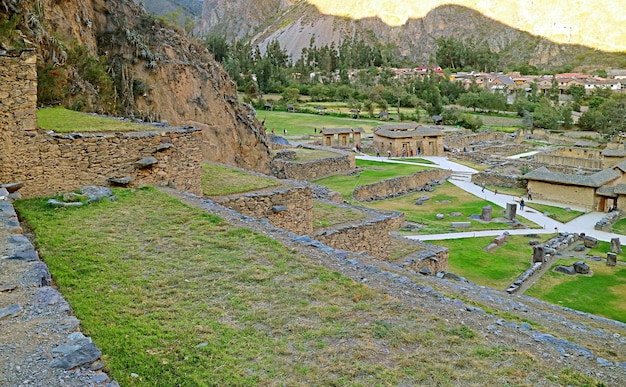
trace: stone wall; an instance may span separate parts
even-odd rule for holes
[[[464,147],[468,149],[481,143],[497,141],[511,141],[514,139],[510,134],[496,131],[480,131],[480,132],[469,134],[459,133],[455,133],[444,136],[444,144],[449,148],[463,149]]]
[[[598,169],[603,169],[603,160],[598,158],[587,158],[557,154],[553,153],[539,153],[534,155],[534,159],[538,162],[543,163],[549,165],[555,165],[568,166],[577,168]]]
[[[129,186],[156,185],[168,185],[196,194],[201,194],[201,151],[202,139],[200,130],[192,128],[182,128],[130,133],[84,134],[51,134],[37,129],[36,102],[36,60],[31,52],[23,52],[20,57],[0,56],[0,67],[2,71],[0,86],[0,183],[22,181],[26,184],[20,193],[27,197],[48,195],[63,191],[70,191],[84,185],[109,185],[110,178],[126,178]],[[142,158],[145,163],[137,164]]]
[[[270,165],[272,175],[281,179],[312,180],[318,179],[336,174],[352,171],[356,168],[355,155],[346,153],[336,157],[319,159],[307,162],[294,162],[278,159],[274,159]]]
[[[245,215],[260,219],[267,218],[272,225],[301,235],[310,234],[313,230],[313,210],[312,187],[307,184],[285,184],[280,187],[274,187],[244,194],[237,194],[210,198],[215,202]]]
[[[126,178],[131,181],[126,186],[167,185],[196,194],[201,194],[201,165],[202,157],[200,148],[201,132],[195,129],[169,129],[171,130],[113,134],[48,134],[41,132],[27,132],[15,138],[15,147],[11,156],[17,160],[14,170],[0,172],[0,181],[24,181],[26,186],[19,192],[25,196],[43,196],[65,191],[70,191],[85,185],[111,185],[108,179],[119,178]],[[145,164],[138,163],[142,158]]]
[[[433,169],[418,172],[408,176],[401,176],[362,186],[359,186],[354,189],[353,196],[357,201],[364,201],[379,200],[421,190],[425,186],[429,185],[434,181],[442,181],[447,179],[453,173],[449,170]]]
[[[416,241],[410,241],[416,244],[420,245],[421,250],[410,254],[402,258],[399,264],[402,267],[408,270],[429,275],[447,271],[449,256],[449,250],[446,248],[432,244]]]
[[[378,212],[379,216],[362,222],[358,222],[351,225],[323,231],[313,235],[311,237],[333,248],[343,250],[355,252],[364,252],[374,257],[385,260],[390,259],[392,231],[399,229],[404,222],[404,213],[398,212],[387,212],[389,213]]]
[[[479,172],[480,173],[472,174],[471,181],[478,184],[491,185],[502,187],[517,188],[526,188],[526,182],[518,176],[513,176],[505,175],[497,173]]]

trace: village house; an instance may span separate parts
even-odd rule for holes
[[[427,127],[417,124],[395,124],[393,125],[386,125],[373,128],[374,133],[373,146],[383,154],[387,154],[388,150],[394,156],[398,157],[403,155],[408,156],[422,155],[427,156],[444,156],[443,133],[441,129],[433,127]]]

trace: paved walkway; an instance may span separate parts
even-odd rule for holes
[[[518,210],[517,215],[538,224],[542,229],[497,230],[464,232],[440,234],[407,236],[407,238],[425,241],[432,240],[455,239],[486,236],[497,236],[506,231],[513,235],[519,234],[523,235],[532,233],[539,234],[545,234],[559,232],[584,233],[603,241],[609,241],[613,238],[620,237],[622,243],[626,243],[626,236],[595,230],[594,225],[606,214],[599,212],[588,212],[565,224],[557,221],[536,210],[526,207],[524,212]],[[453,175],[470,175],[479,172],[466,166],[451,161],[445,157],[425,156],[419,157],[435,164],[418,163],[398,158],[393,158],[358,155],[358,159],[407,164],[411,164],[452,170]],[[469,193],[486,200],[500,207],[505,208],[507,203],[516,201],[518,197],[493,192],[486,189],[483,193],[481,187],[469,181],[452,178],[450,182]],[[585,211],[584,209],[558,203],[539,200],[533,200],[532,202],[581,211]]]

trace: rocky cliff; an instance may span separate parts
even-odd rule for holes
[[[381,1],[375,0],[349,1],[313,0],[292,2],[277,0],[256,0],[253,13],[246,1],[206,0],[203,12],[203,30],[221,31],[228,37],[248,36],[263,49],[272,40],[277,39],[295,60],[300,56],[302,48],[307,48],[312,37],[318,45],[337,43],[350,36],[372,42],[395,44],[398,54],[420,63],[427,63],[434,57],[437,39],[451,37],[462,40],[469,39],[480,42],[487,42],[492,50],[499,53],[503,63],[527,63],[540,67],[556,67],[568,64],[582,67],[592,65],[623,66],[625,48],[619,20],[611,9],[619,9],[619,0],[611,0],[596,8],[576,1],[551,2],[538,0],[513,4],[506,2],[488,2],[489,6],[473,0],[460,0],[449,2],[434,0],[415,2],[400,0]]]
[[[236,87],[203,46],[187,37],[183,31],[167,25],[161,20],[149,15],[132,0],[87,0],[79,2],[48,0],[25,2],[14,0],[3,0],[0,6],[0,21],[6,25],[9,20],[17,20],[17,27],[37,49],[39,63],[66,70],[68,75],[64,85],[58,85],[68,89],[67,101],[82,106],[83,110],[100,111],[151,121],[166,121],[171,125],[201,124],[205,129],[205,148],[211,147],[214,151],[204,155],[207,159],[267,172],[270,153],[264,130],[250,109],[238,103]],[[113,81],[114,101],[107,104],[102,100],[103,91],[69,63],[68,58],[80,46],[86,55],[103,64]],[[11,43],[3,39],[2,46],[11,50]]]

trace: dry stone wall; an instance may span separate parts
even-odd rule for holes
[[[418,172],[408,176],[401,176],[366,185],[356,187],[353,193],[353,197],[359,201],[363,201],[380,200],[405,194],[421,190],[422,188],[435,182],[445,181],[453,173],[449,170],[432,169]]]
[[[411,241],[421,246],[421,250],[415,252],[403,257],[400,266],[408,270],[429,275],[447,271],[449,256],[449,249],[439,246],[416,241]]]
[[[277,188],[267,189],[245,194],[236,194],[219,197],[211,197],[213,201],[244,215],[260,219],[267,218],[272,225],[301,235],[310,234],[313,230],[313,207],[312,188],[309,184],[286,184]]]
[[[281,179],[313,180],[318,179],[332,175],[348,172],[354,170],[356,166],[355,158],[354,154],[343,154],[336,157],[319,159],[308,162],[293,162],[279,159],[275,159],[271,162],[270,167],[273,175]]]
[[[444,144],[449,148],[463,149],[464,147],[470,149],[474,146],[488,142],[499,141],[512,141],[513,139],[510,134],[493,131],[483,131],[471,134],[457,133],[444,136]]]
[[[355,252],[364,252],[371,256],[385,260],[389,260],[392,244],[391,240],[393,231],[399,229],[404,222],[404,214],[400,212],[392,212],[386,213],[378,212],[378,216],[364,221],[342,227],[338,227],[331,230],[326,230],[316,234],[312,235],[313,238],[333,248],[343,250]]]
[[[505,175],[497,173],[479,172],[480,173],[472,174],[471,181],[478,184],[493,185],[501,187],[518,188],[526,188],[526,182],[522,179],[517,176],[513,176]]]
[[[201,194],[202,133],[198,129],[190,128],[167,129],[156,131],[129,133],[89,134],[50,134],[37,129],[36,103],[37,99],[36,74],[36,61],[34,53],[26,51],[15,57],[0,55],[1,80],[0,85],[0,163],[0,181],[4,183],[22,181],[26,184],[20,193],[27,197],[48,195],[63,191],[70,191],[84,185],[109,185],[109,179],[120,178],[129,186],[156,185],[168,185],[197,194]]]

